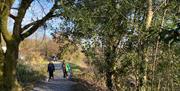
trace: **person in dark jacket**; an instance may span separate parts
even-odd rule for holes
[[[66,78],[67,76],[67,74],[65,62],[63,59],[62,65],[63,77]]]
[[[55,70],[55,68],[53,62],[50,61],[48,65],[48,70],[49,76],[49,80],[52,79],[54,79],[54,75],[53,74]]]

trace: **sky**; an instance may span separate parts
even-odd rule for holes
[[[44,16],[46,15],[44,14],[47,14],[53,5],[55,3],[51,2],[53,0],[34,0],[31,5],[29,9],[28,7],[28,9],[23,20],[22,25],[23,26],[33,21],[35,21],[42,18]],[[53,32],[53,30],[49,28],[44,29],[43,27],[39,28],[37,32],[28,38],[33,38],[38,36],[38,37],[42,38],[46,33],[46,36],[51,38],[51,32]],[[52,24],[47,26],[51,26],[55,28],[59,26],[60,23],[62,23],[62,20],[59,18],[58,18],[48,21],[48,24]],[[14,20],[10,18],[9,19],[8,24],[9,22],[9,28],[8,26],[9,31],[12,31],[13,30],[13,26]],[[18,8],[21,0],[15,0],[15,2],[12,7],[14,8]],[[11,14],[12,14],[16,16],[17,14],[17,10],[13,9],[11,10]]]

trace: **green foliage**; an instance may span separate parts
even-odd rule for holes
[[[167,43],[171,44],[175,42],[179,42],[180,40],[179,35],[180,37],[180,23],[178,23],[175,29],[171,29],[167,30],[166,29],[160,33],[160,37],[162,37],[160,39],[166,43],[169,44]]]
[[[170,27],[171,28],[175,30],[179,29],[174,25],[178,22],[179,16],[179,1],[175,0],[168,1],[158,0],[152,2],[153,6],[153,17],[151,26],[149,30],[145,30],[145,25],[147,10],[146,0],[104,0],[102,3],[102,0],[62,0],[62,6],[65,12],[64,18],[67,22],[71,22],[73,26],[65,26],[68,30],[61,32],[72,39],[77,41],[83,47],[83,51],[89,60],[90,65],[95,69],[94,72],[98,78],[98,76],[106,78],[106,82],[112,81],[114,90],[127,90],[132,87],[126,83],[129,82],[134,81],[134,89],[139,90],[144,89],[142,88],[150,89],[155,91],[164,89],[173,89],[180,86],[177,85],[179,81],[179,76],[176,75],[179,73],[179,65],[177,65],[179,61],[179,53],[177,49],[179,48],[178,44],[174,40],[173,44],[169,45],[169,39],[165,43],[159,40],[166,40],[165,36],[166,34],[171,35],[171,33],[167,33],[166,29]],[[142,80],[147,78],[147,84]],[[169,37],[179,37],[179,35],[175,36],[173,35]],[[144,83],[149,87],[144,87]],[[162,33],[166,33],[163,36]],[[110,88],[112,87],[107,85],[108,87]]]

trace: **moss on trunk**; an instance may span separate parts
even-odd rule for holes
[[[19,85],[16,78],[16,68],[18,56],[19,49],[18,46],[19,48],[19,43],[17,42],[13,42],[15,41],[8,43],[7,46],[7,50],[5,54],[4,62],[3,75],[3,87],[5,88],[2,88],[6,91],[19,91],[20,89],[19,90]]]

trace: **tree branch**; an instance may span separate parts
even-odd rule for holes
[[[152,4],[152,0],[147,0],[147,7],[148,7],[147,11],[146,22],[146,27],[145,25],[146,29],[147,31],[150,27],[152,22],[153,14],[152,8],[153,8]]]
[[[36,24],[38,21],[33,21],[35,22],[32,22],[24,26],[21,30],[22,33],[29,28]]]
[[[17,17],[11,14],[8,16],[15,20],[16,18]]]
[[[21,24],[24,17],[28,8],[29,8],[33,0],[22,0],[19,8],[18,11],[17,17],[16,17],[13,30],[13,35],[17,37],[21,37],[20,36],[21,30],[20,32],[21,28]]]
[[[31,28],[29,30],[21,34],[21,39],[23,40],[35,32],[40,26],[44,25],[46,21],[54,17],[54,12],[58,7],[56,2],[54,5],[46,16],[45,16],[41,19],[34,22],[36,23],[31,23],[24,26],[23,28],[26,29]]]
[[[7,44],[12,38],[11,34],[10,33],[7,28],[8,24],[8,18],[10,13],[8,12],[10,12],[10,8],[12,5],[14,1],[15,0],[6,0],[4,1],[0,1],[2,5],[3,2],[3,6],[0,8],[2,9],[0,13],[1,13],[0,16],[1,17],[0,20],[0,32],[1,32],[4,39]]]
[[[17,10],[19,9],[17,7],[13,7],[10,9]]]

